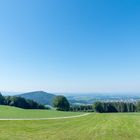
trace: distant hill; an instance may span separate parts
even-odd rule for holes
[[[33,92],[30,92],[22,94],[16,95],[22,97],[26,99],[30,99],[35,101],[41,104],[48,105],[52,105],[53,101],[53,99],[57,96],[53,94],[52,94],[42,91],[37,91]]]

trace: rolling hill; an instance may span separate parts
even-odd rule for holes
[[[35,101],[41,104],[46,105],[52,105],[53,101],[56,96],[57,95],[52,94],[42,91],[37,91],[33,92],[30,92],[22,94],[17,95],[26,99],[30,99]]]
[[[139,140],[140,138],[140,113],[100,113],[102,114],[96,113],[92,113],[88,115],[83,117],[78,118],[74,118],[54,120],[37,120],[39,121],[32,120],[28,121],[22,120],[18,121],[14,120],[3,120],[5,121],[0,120],[0,129],[1,131],[0,136],[0,140],[55,140]],[[75,112],[63,112],[52,110],[29,110],[21,109],[13,107],[5,106],[0,106],[0,118],[46,118],[79,115]]]

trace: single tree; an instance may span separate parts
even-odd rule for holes
[[[4,103],[4,98],[0,92],[0,105],[3,105]]]
[[[140,112],[140,101],[138,101],[136,105],[137,112]]]
[[[93,107],[96,112],[100,112],[101,113],[105,112],[105,110],[102,102],[97,101],[97,103],[96,101],[93,105]]]
[[[65,98],[67,97],[61,96],[56,96],[56,99],[55,97],[53,104],[55,108],[56,106],[57,110],[64,111],[68,111],[70,109],[70,105],[67,99]]]

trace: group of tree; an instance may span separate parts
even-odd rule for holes
[[[40,104],[32,100],[23,98],[24,97],[16,96],[2,96],[1,92],[0,95],[0,105],[4,105],[13,106],[26,109],[50,109],[47,106],[43,105]],[[70,105],[66,97],[62,96],[56,96],[56,98],[54,100],[53,104],[56,109],[60,111],[69,111],[70,109]]]
[[[138,103],[126,102],[99,102],[99,101],[94,103],[93,105],[70,105],[69,102],[66,97],[62,96],[56,96],[55,100],[54,100],[53,104],[56,109],[60,111],[65,111],[82,112],[93,112],[93,111],[102,113],[117,112],[140,112],[140,101],[136,102]]]
[[[0,95],[0,104],[3,105],[13,106],[26,109],[48,109],[43,105],[39,104],[36,102],[32,100],[26,99],[21,97],[15,96],[2,96],[1,92]]]
[[[93,106],[91,105],[73,105],[70,107],[70,111],[75,112],[93,112],[94,110],[93,111]]]
[[[93,105],[94,110],[97,112],[103,113],[114,112],[139,112],[140,110],[140,101],[136,102],[138,103],[126,102],[95,102]]]
[[[82,112],[92,112],[94,111],[102,113],[117,112],[140,112],[140,101],[134,103],[130,102],[102,102],[98,101],[93,104],[93,106],[91,105],[70,105],[70,104],[66,97],[62,96],[56,96],[54,100],[53,105],[57,110],[61,111],[65,111]],[[36,102],[32,100],[27,99],[17,96],[2,96],[1,92],[0,95],[0,104],[2,105],[6,105],[18,107],[26,109],[47,109],[49,108]]]
[[[54,100],[53,105],[57,110],[61,111],[65,111],[80,112],[89,112],[93,111],[93,109],[92,105],[70,105],[70,104],[66,97],[62,96],[56,96]]]

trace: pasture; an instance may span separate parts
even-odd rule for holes
[[[55,140],[139,140],[140,138],[140,114],[138,113],[116,113],[104,114],[92,113],[88,115],[83,117],[77,118],[73,118],[57,120],[43,120],[33,121],[35,120],[29,121],[26,120],[22,121],[0,121],[0,140]],[[52,117],[63,116],[74,115],[78,115],[79,113],[64,112],[50,111],[43,111],[45,112],[38,110],[24,110],[16,108],[5,107],[1,106],[3,107],[0,107],[0,118],[9,117],[19,117],[18,116],[22,118],[27,116],[32,118],[34,113],[29,113],[32,112],[37,111],[35,118],[36,117]],[[25,113],[19,114],[20,111]],[[15,111],[15,116],[14,113],[14,109]],[[13,113],[11,115],[10,112],[11,112]],[[9,114],[9,116],[5,116],[8,115]],[[7,108],[6,110],[4,109]]]
[[[83,114],[85,113],[69,112],[64,112],[52,110],[41,110],[35,109],[37,110],[31,109],[23,109],[14,107],[6,106],[1,106],[0,104],[0,118],[14,118],[12,119],[17,118],[45,118],[60,117],[64,117],[78,115]]]

